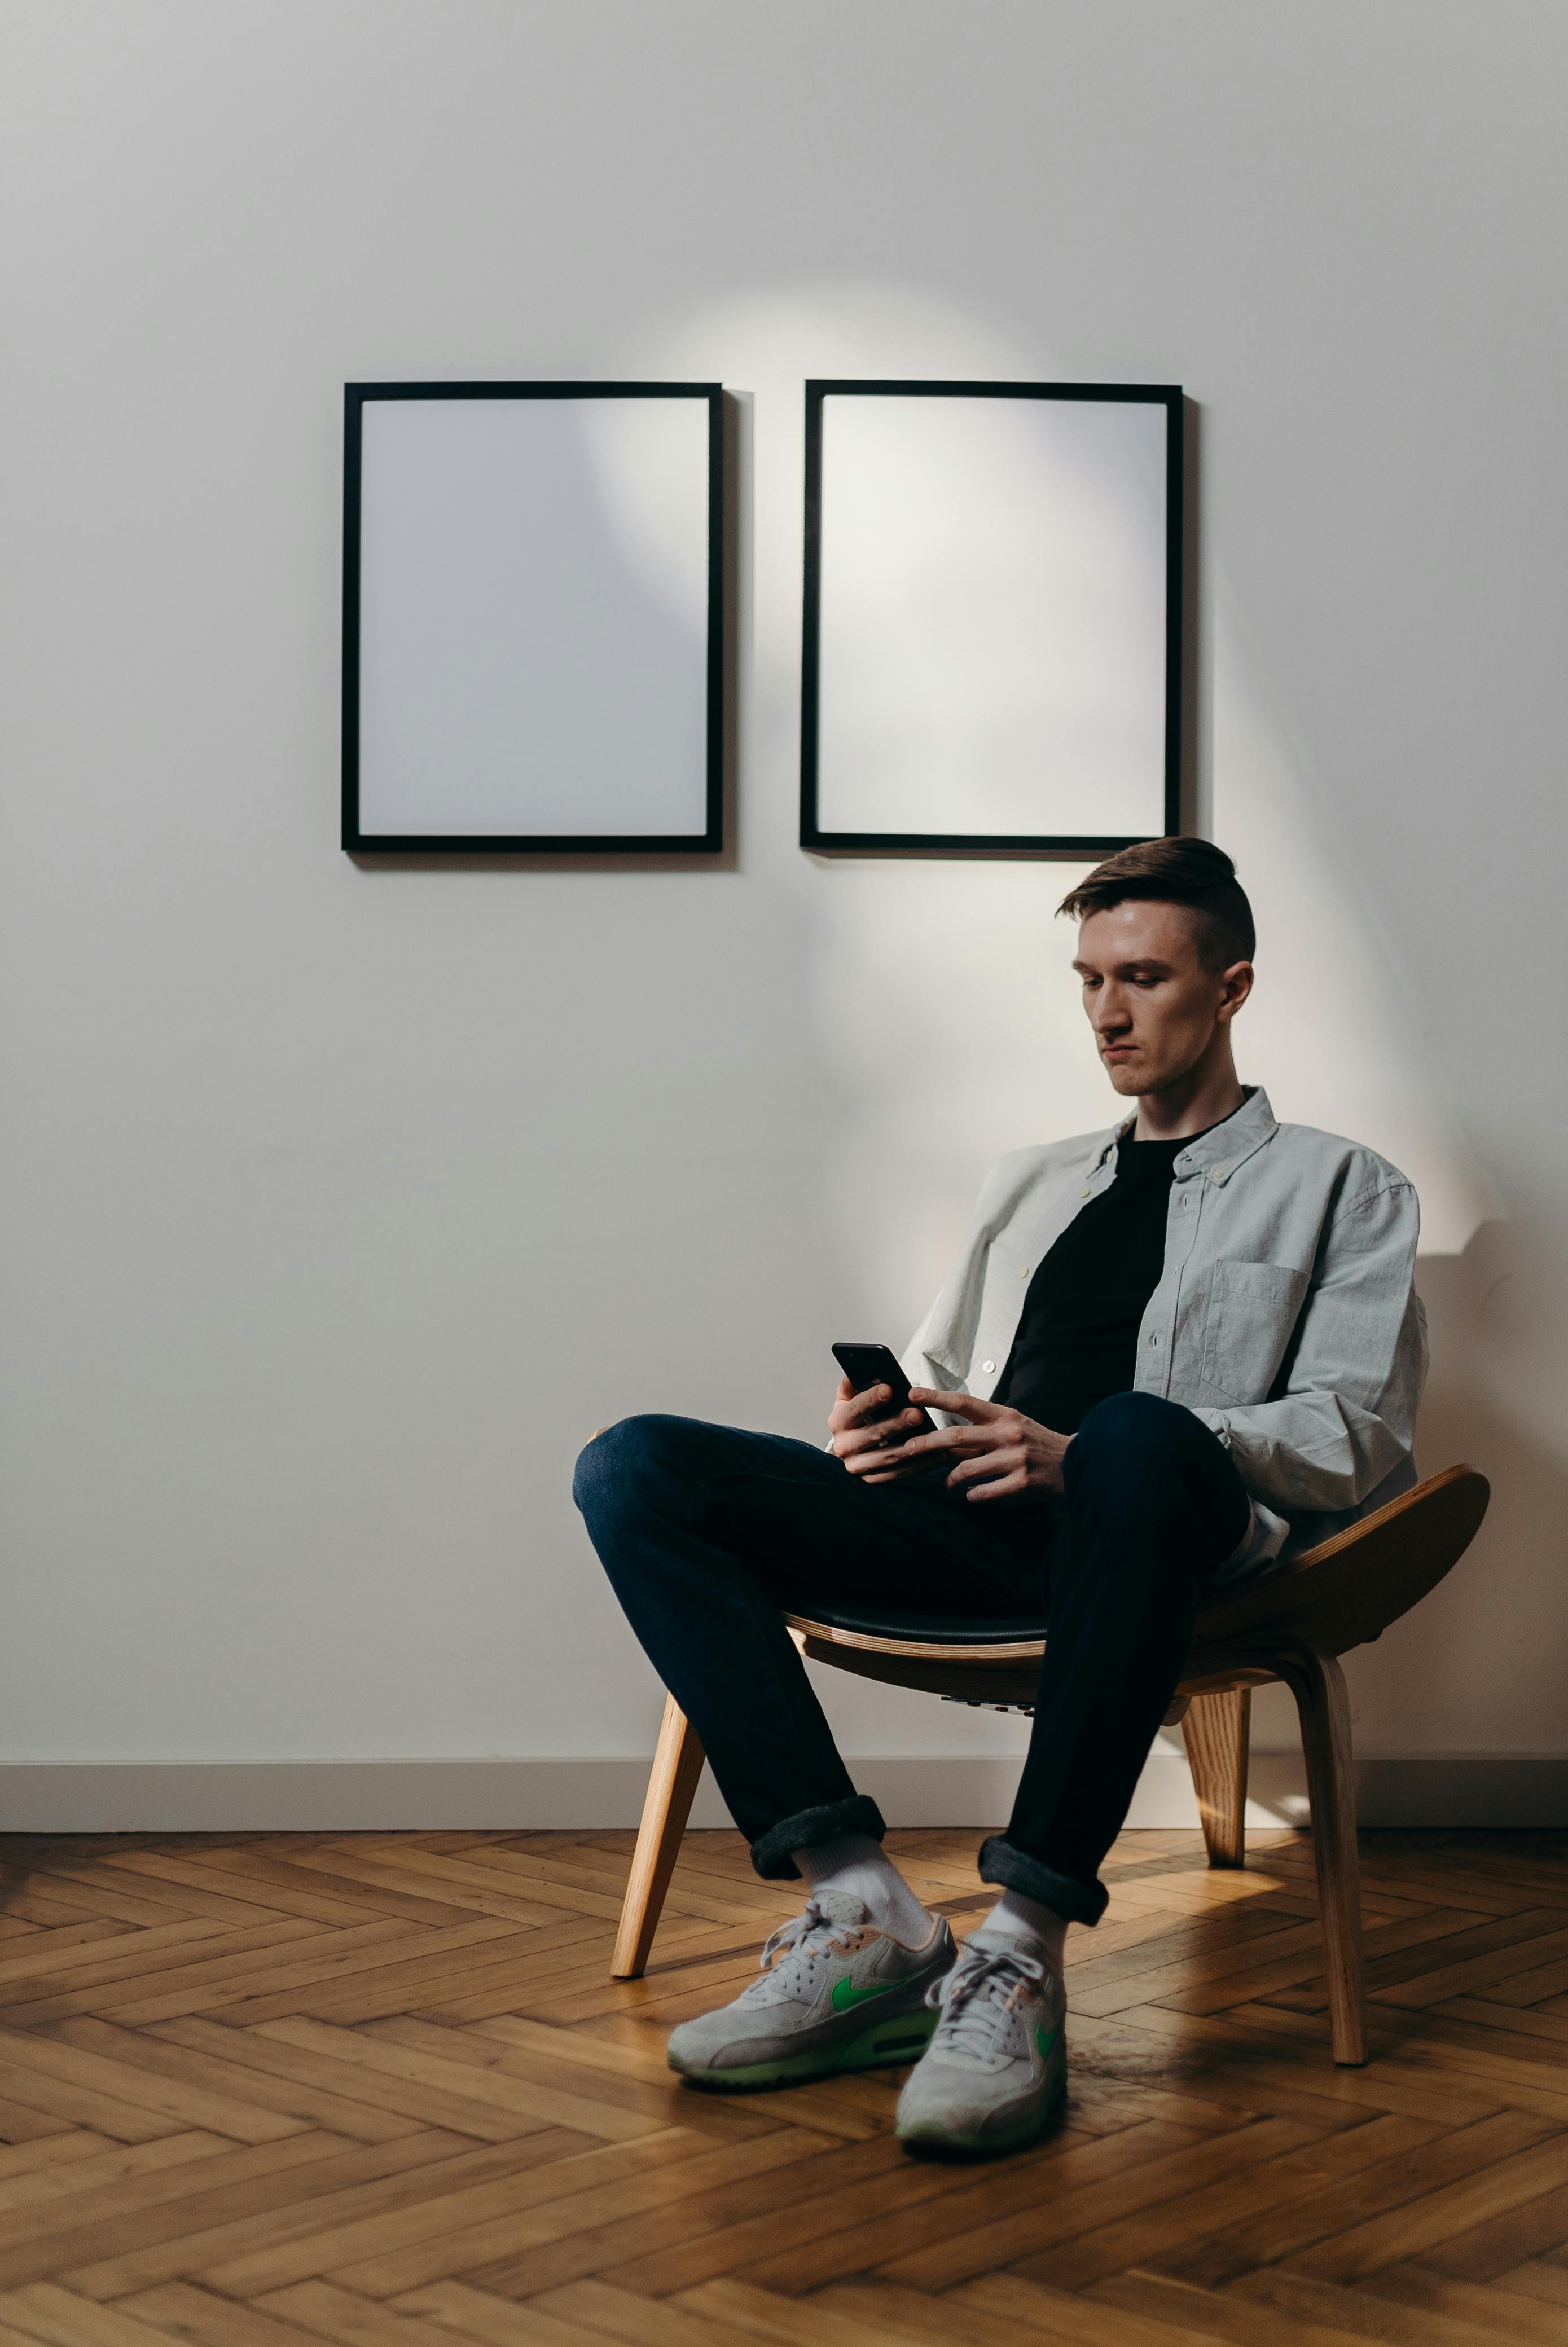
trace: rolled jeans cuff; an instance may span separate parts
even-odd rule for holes
[[[876,1802],[870,1797],[856,1794],[834,1802],[808,1808],[780,1821],[751,1844],[751,1859],[757,1874],[766,1880],[799,1879],[799,1870],[794,1862],[792,1852],[849,1836],[866,1836],[881,1841],[886,1827]]]
[[[1108,1892],[1099,1881],[1088,1885],[1059,1872],[1009,1843],[1004,1837],[993,1835],[983,1841],[979,1855],[979,1872],[983,1882],[1014,1890],[1068,1921],[1091,1927],[1099,1922],[1108,1903]]]

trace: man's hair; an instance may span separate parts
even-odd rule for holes
[[[1133,899],[1168,902],[1191,907],[1201,963],[1214,972],[1254,957],[1256,933],[1247,897],[1236,880],[1233,860],[1214,844],[1194,837],[1166,837],[1131,845],[1102,863],[1061,901],[1057,912],[1081,919]]]

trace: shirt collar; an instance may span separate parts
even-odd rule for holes
[[[1219,1124],[1194,1139],[1176,1154],[1173,1170],[1177,1179],[1195,1173],[1204,1174],[1221,1185],[1248,1159],[1272,1138],[1278,1127],[1266,1092],[1261,1087],[1245,1086],[1243,1105]],[[1113,1155],[1120,1142],[1131,1133],[1136,1112],[1107,1134],[1096,1155],[1096,1165],[1102,1165]]]

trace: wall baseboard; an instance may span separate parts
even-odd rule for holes
[[[494,1829],[624,1828],[638,1823],[647,1776],[645,1762],[621,1759],[498,1759],[495,1760],[171,1763],[26,1763],[0,1765],[0,1831],[28,1833],[151,1831]],[[1358,1814],[1367,1827],[1568,1828],[1568,1758],[1484,1755],[1368,1758],[1358,1763]],[[1020,1763],[1014,1755],[862,1758],[851,1762],[857,1784],[878,1801],[890,1825],[996,1828],[1008,1813]],[[1137,1828],[1195,1827],[1198,1820],[1185,1759],[1179,1752],[1155,1749],[1145,1767],[1127,1823]],[[1306,1823],[1305,1779],[1299,1756],[1260,1754],[1252,1760],[1248,1817],[1258,1827]],[[716,1828],[730,1822],[709,1774],[704,1774],[692,1823]]]

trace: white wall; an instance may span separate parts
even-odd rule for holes
[[[815,1433],[837,1334],[904,1336],[929,1294],[992,1154],[1108,1118],[1050,915],[1063,866],[812,862],[794,846],[801,377],[814,372],[1179,379],[1201,406],[1203,805],[1256,897],[1265,943],[1242,1058],[1282,1112],[1353,1131],[1402,1161],[1424,1190],[1436,1357],[1423,1463],[1469,1455],[1498,1478],[1493,1520],[1454,1581],[1352,1669],[1363,1750],[1386,1757],[1568,1757],[1562,1660],[1568,1635],[1568,1153],[1563,937],[1568,310],[1562,283],[1568,22],[1552,3],[1092,0],[5,0],[0,130],[5,217],[3,837],[4,1628],[0,1756],[13,1763],[637,1760],[650,1748],[659,1694],[600,1579],[567,1495],[572,1454],[599,1423],[650,1407]],[[360,869],[336,847],[340,399],[344,378],[667,374],[712,373],[748,395],[741,846],[725,869]],[[1012,1750],[1017,1725],[858,1687],[833,1697],[850,1747],[883,1757]],[[125,1823],[104,1776],[68,1819]]]

